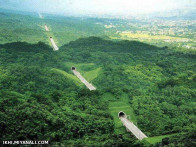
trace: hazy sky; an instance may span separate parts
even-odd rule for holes
[[[12,8],[24,10],[35,11],[45,12],[71,14],[96,14],[100,15],[105,14],[117,15],[134,14],[138,13],[137,14],[157,12],[161,12],[174,9],[181,9],[188,8],[186,9],[192,8],[196,8],[196,0],[0,0],[0,7]]]

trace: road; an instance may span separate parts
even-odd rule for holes
[[[138,128],[136,127],[138,126],[136,126],[125,117],[120,117],[121,120],[123,124],[127,129],[129,131],[133,133],[135,137],[139,139],[140,140],[145,139],[143,138],[147,138],[147,136]]]
[[[48,31],[50,30],[48,28],[46,24],[45,26],[45,30]]]
[[[90,91],[95,90],[97,89],[85,79],[77,70],[72,70],[75,75],[81,80],[81,82],[85,84],[86,86]]]
[[[55,40],[51,37],[50,36],[50,40],[52,44],[54,51],[58,51],[59,49],[54,41]]]
[[[54,40],[51,36],[50,39],[50,40],[52,44],[53,48],[54,51],[58,51],[59,49]],[[45,23],[45,30],[48,31],[49,31],[49,29]],[[38,13],[40,18],[43,19],[44,17],[39,13]]]

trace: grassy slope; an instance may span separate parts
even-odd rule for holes
[[[87,81],[91,82],[96,78],[98,77],[99,72],[101,72],[101,68],[100,67],[96,67],[94,63],[78,63],[80,64],[71,62],[66,62],[65,65],[68,70],[71,69],[72,66],[76,67],[76,68]]]
[[[162,139],[169,137],[171,137],[176,135],[178,134],[172,134],[168,135],[157,136],[146,138],[145,141],[149,142],[151,144],[155,144],[162,141]]]
[[[83,85],[77,77],[62,70],[58,69],[54,69],[56,68],[52,69],[53,70],[57,72],[62,74],[64,76],[68,78],[73,80],[73,81],[77,86],[82,87]]]
[[[102,100],[108,103],[109,107],[109,111],[112,116],[113,116],[115,128],[115,133],[119,134],[123,134],[126,133],[126,130],[122,124],[123,123],[119,120],[118,115],[118,113],[121,111],[125,112],[129,119],[130,120],[135,124],[137,123],[136,117],[135,114],[134,114],[132,109],[129,104],[128,96],[126,94],[122,94],[121,98],[119,99],[115,99],[115,98],[112,94],[108,93],[105,93],[102,98]]]
[[[98,77],[99,73],[101,70],[101,68],[97,68],[94,70],[90,70],[92,71],[85,72],[83,76],[87,79],[87,81],[91,82],[92,81],[97,77]]]

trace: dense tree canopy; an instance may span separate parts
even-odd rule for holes
[[[94,37],[83,38],[62,46],[58,52],[53,52],[51,47],[41,42],[34,44],[30,44],[23,42],[18,42],[0,45],[0,133],[0,140],[49,140],[53,143],[67,143],[68,145],[109,146],[115,145],[130,146],[145,146],[141,143],[137,143],[134,137],[126,133],[121,135],[115,133],[113,118],[108,109],[109,101],[102,101],[102,96],[106,93],[110,93],[116,101],[126,94],[129,99],[129,105],[132,107],[137,119],[137,125],[149,136],[156,136],[177,133],[181,133],[181,138],[175,137],[169,139],[169,143],[181,145],[185,145],[188,138],[190,146],[194,144],[194,133],[191,131],[195,123],[195,96],[196,98],[195,54],[179,52],[166,47],[161,48],[143,43],[132,41],[123,41],[115,42]],[[99,68],[101,69],[96,77],[92,78],[93,84],[97,87],[97,91],[90,92],[84,86],[77,83],[70,70],[72,64],[78,64],[83,63],[82,72],[87,73]],[[166,144],[168,140],[161,141]]]

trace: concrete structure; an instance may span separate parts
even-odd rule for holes
[[[97,89],[91,84],[78,72],[75,67],[73,67],[71,68],[73,72],[81,81],[81,82],[85,84],[86,86],[90,91],[95,90]]]
[[[46,24],[45,25],[45,30],[48,31],[49,31],[49,30]]]
[[[59,49],[54,41],[55,40],[51,37],[50,36],[50,40],[52,44],[54,51],[58,51]]]
[[[132,132],[135,137],[140,140],[145,139],[143,138],[147,138],[147,137],[138,127],[137,129],[137,125],[136,127],[132,122],[127,119],[127,115],[122,111],[121,110],[118,114],[119,119],[120,119],[125,127],[126,127],[127,131]]]

